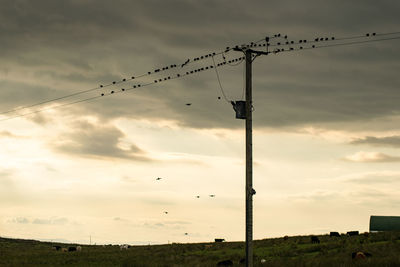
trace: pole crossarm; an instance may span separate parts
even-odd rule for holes
[[[269,55],[270,53],[271,52],[261,51],[245,48],[233,48],[234,51],[240,51],[245,52],[247,51],[253,54],[262,55]]]

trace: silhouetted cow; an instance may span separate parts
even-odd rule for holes
[[[75,247],[68,247],[68,252],[77,251],[77,248]]]
[[[349,236],[354,236],[359,235],[359,231],[348,231],[347,234]]]
[[[365,252],[353,252],[352,255],[352,259],[364,259],[368,257],[371,257],[372,255],[371,253]]]
[[[337,232],[330,232],[330,237],[341,237],[339,233]]]
[[[233,266],[233,264],[232,260],[223,260],[225,261],[221,261],[217,263],[217,266]]]
[[[61,250],[61,246],[56,246],[58,245],[54,246],[53,245],[52,249],[57,251]]]
[[[282,238],[286,241],[287,241],[289,237],[286,235]]]
[[[215,242],[224,242],[225,240],[226,239],[215,238]]]
[[[311,236],[311,243],[314,243],[312,244],[317,243],[319,244],[320,242],[319,238],[316,236]]]

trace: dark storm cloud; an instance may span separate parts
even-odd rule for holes
[[[383,146],[396,148],[400,148],[400,136],[377,137],[370,136],[366,136],[366,137],[353,140],[350,144],[361,145],[362,145]]]
[[[400,7],[398,1],[256,1],[188,1],[184,0],[162,1],[64,1],[60,2],[43,1],[15,1],[4,3],[0,12],[0,36],[2,40],[0,58],[6,67],[1,68],[1,89],[0,106],[3,110],[90,88],[96,85],[144,73],[157,67],[183,62],[187,58],[222,49],[227,46],[260,39],[267,34],[281,33],[290,35],[294,40],[325,35],[349,36],[374,31],[380,32],[399,31],[400,19],[397,13]],[[333,128],[340,123],[346,122],[348,129],[363,121],[399,114],[400,109],[398,105],[400,80],[398,75],[400,52],[397,40],[358,46],[323,49],[258,58],[253,65],[255,127],[286,127],[306,125],[320,125]],[[137,93],[111,97],[67,109],[70,113],[94,115],[106,120],[122,117],[173,120],[186,127],[207,128],[242,127],[242,122],[234,119],[232,106],[216,99],[220,94],[215,74],[211,71],[172,82],[150,86]],[[241,67],[233,68],[227,66],[221,72],[222,83],[229,96],[235,101],[241,96],[243,74]],[[189,109],[184,102],[193,102]],[[27,72],[30,78],[24,81]]]
[[[146,153],[134,144],[130,144],[128,149],[122,149],[118,146],[120,141],[124,137],[124,133],[115,127],[111,126],[105,126],[95,125],[84,121],[82,121],[75,124],[74,128],[79,129],[60,137],[60,143],[54,147],[57,151],[70,154],[103,158],[120,158],[137,161],[152,161],[150,158],[146,157]]]

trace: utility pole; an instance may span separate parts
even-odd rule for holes
[[[256,192],[253,188],[253,167],[252,144],[252,111],[253,107],[252,102],[252,62],[254,59],[253,55],[257,56],[262,55],[267,55],[269,52],[257,51],[247,48],[241,48],[235,47],[234,51],[240,51],[245,53],[246,81],[246,101],[240,101],[232,102],[233,107],[236,112],[236,118],[241,119],[245,119],[246,131],[246,181],[245,190],[246,212],[246,262],[246,267],[253,267],[253,196]]]
[[[249,49],[245,51],[246,79],[246,91],[245,95],[246,103],[246,145],[246,208],[246,267],[253,267],[253,246],[252,242],[253,238],[253,192],[252,179],[253,173],[252,150],[252,53]]]

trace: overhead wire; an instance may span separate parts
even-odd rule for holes
[[[102,93],[99,95],[83,99],[57,105],[43,108],[29,112],[12,116],[6,118],[0,119],[0,122],[31,115],[46,111],[63,107],[76,104],[101,98],[124,92],[142,88],[147,86],[166,81],[178,79],[183,78],[187,76],[211,69],[220,67],[226,65],[225,61],[217,64],[216,65],[214,60],[212,65],[205,66],[190,70],[183,73],[179,73],[174,76],[166,76],[147,83],[141,84],[135,84],[131,86],[133,87],[127,88],[122,88],[118,90],[113,90],[107,93]],[[233,60],[239,60],[242,58],[240,57]]]
[[[218,82],[220,89],[225,101],[229,103],[230,103],[230,101],[226,96],[223,89],[220,79],[218,72],[217,67],[215,63],[214,56],[212,58],[214,68]]]
[[[296,48],[291,47],[290,49],[280,49],[266,52],[269,54],[277,54],[277,53],[330,47],[351,45],[382,41],[400,39],[400,36],[355,41],[351,42],[339,43],[330,44],[327,42],[340,41],[372,37],[386,36],[400,34],[400,32],[393,32],[389,33],[375,33],[350,37],[337,38],[331,37],[324,37],[323,42],[328,43],[323,45],[318,45],[323,41],[316,41],[317,40],[303,42],[303,40],[296,42],[292,41],[282,44],[278,43],[269,45],[267,37],[249,45],[241,46],[244,47],[259,47],[263,46],[270,47],[275,47],[289,45],[303,45]],[[70,97],[79,95],[96,90],[118,85],[125,82],[168,70],[171,66],[178,67],[174,64],[167,68],[166,67],[134,77],[133,75],[130,79],[124,79],[90,89],[78,92],[68,95],[44,101],[30,105],[2,112],[0,114],[5,114],[18,111],[45,104]],[[163,81],[181,78],[194,73],[215,68],[219,85],[225,100],[229,103],[229,101],[224,92],[218,74],[217,68],[221,66],[228,65],[232,62],[242,62],[245,57],[241,57],[231,60],[222,62],[215,64],[214,56],[229,52],[234,48],[227,47],[223,52],[208,54],[207,58],[212,58],[213,64],[212,66],[205,67],[190,71],[183,74],[178,74],[174,77],[164,78]],[[108,94],[102,93],[101,95],[87,98],[37,110],[31,112],[20,114],[6,118],[0,120],[3,121],[38,113],[47,110],[71,105],[88,101],[94,100],[101,97],[123,92],[161,82],[160,79],[150,83],[134,85],[132,88],[122,89],[119,91],[112,91]],[[205,59],[205,56],[196,58],[196,61],[200,61]],[[283,37],[275,34],[274,38]],[[258,44],[264,40],[265,44]],[[317,46],[313,43],[319,42]],[[311,48],[308,44],[313,44]],[[193,63],[190,61],[185,64]]]
[[[24,106],[18,107],[13,109],[7,110],[0,112],[0,115],[5,114],[11,113],[25,109],[31,108],[37,106],[43,105],[52,102],[69,98],[71,97],[80,95],[112,86],[120,84],[155,74],[159,74],[160,73],[174,68],[178,68],[179,64],[173,64],[164,67],[153,69],[152,71],[148,71],[136,76],[131,76],[130,78],[126,78],[103,85],[102,84],[96,87],[85,90],[80,91],[73,93],[50,99]],[[224,51],[229,51],[232,49],[228,46],[225,50],[218,52],[213,52],[205,54],[204,55],[187,59],[183,64],[180,64],[181,68],[195,62],[207,59],[213,56],[220,55],[224,53]]]

